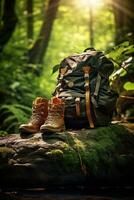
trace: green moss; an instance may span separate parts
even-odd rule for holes
[[[46,153],[47,156],[51,158],[55,158],[56,159],[64,157],[63,156],[63,151],[59,149],[54,149],[56,150],[52,150]]]
[[[40,149],[40,151],[36,150],[35,154],[30,154],[23,158],[21,154],[19,159],[24,159],[23,162],[21,160],[17,160],[17,163],[22,163],[31,162],[38,163],[39,161],[44,159],[44,152],[45,154],[45,161],[49,163],[52,167],[54,166],[57,171],[64,174],[64,173],[68,175],[73,174],[85,176],[97,177],[97,178],[101,177],[105,178],[106,177],[110,178],[117,177],[125,173],[133,172],[134,160],[134,135],[125,128],[121,126],[117,125],[112,125],[108,127],[102,127],[91,130],[92,129],[86,130],[80,130],[73,132],[63,132],[60,138],[62,137],[62,141],[58,139],[58,135],[52,135],[51,139],[56,139],[54,145],[50,146],[50,148],[44,150],[44,148]],[[6,158],[1,157],[2,163],[5,158],[5,163],[14,164],[15,161],[13,160],[12,156],[6,154],[11,153],[12,149],[5,147],[0,147],[0,155],[6,155]],[[31,141],[33,143],[34,141],[34,137]]]
[[[70,133],[65,133],[65,138],[66,142],[69,146],[73,146],[75,144],[74,139],[75,137],[69,134]]]
[[[69,147],[70,146],[66,143],[64,142],[60,144],[60,147],[64,149],[68,149]]]
[[[74,144],[75,142],[74,147],[75,148],[85,150],[85,146],[86,146],[83,141],[78,140],[80,139],[74,138]]]
[[[0,130],[0,137],[4,137],[5,136],[9,134],[6,132],[6,131]]]
[[[97,129],[92,130],[88,130],[85,132],[81,132],[80,134],[76,134],[72,135],[68,133],[68,135],[66,132],[66,140],[69,147],[64,152],[63,158],[66,170],[70,171],[74,170],[78,168],[83,171],[83,165],[85,169],[86,167],[86,173],[89,173],[95,175],[101,175],[101,173],[108,173],[111,177],[110,173],[112,174],[118,169],[118,165],[119,165],[117,161],[119,159],[121,163],[127,163],[126,158],[121,159],[119,155],[125,151],[127,151],[126,150],[124,145],[126,140],[128,145],[127,152],[129,152],[134,151],[132,148],[132,139],[128,132],[124,127],[117,125],[112,125],[108,127],[95,128]]]
[[[65,171],[70,172],[75,171],[76,168],[79,168],[80,164],[77,152],[73,149],[71,148],[69,148],[65,150],[63,156],[62,164],[63,164]]]

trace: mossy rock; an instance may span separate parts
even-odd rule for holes
[[[125,124],[125,126],[119,125],[111,125],[107,127],[102,127],[94,129],[72,130],[60,133],[48,134],[44,134],[38,133],[28,138],[22,138],[16,134],[7,136],[0,139],[0,160],[1,164],[0,171],[0,187],[37,187],[77,185],[108,186],[106,185],[115,186],[130,186],[134,185],[134,130],[132,124]]]

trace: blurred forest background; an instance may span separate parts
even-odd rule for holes
[[[103,51],[114,63],[116,69],[110,78],[111,86],[119,93],[119,99],[117,105],[117,109],[123,120],[134,120],[134,56],[134,0],[0,0],[0,135],[17,132],[19,124],[26,122],[30,115],[32,102],[36,96],[41,96],[50,98],[55,87],[57,74],[57,69],[56,65],[65,57],[71,54],[83,52],[84,49],[93,46],[95,49]]]

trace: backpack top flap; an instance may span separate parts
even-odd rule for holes
[[[109,77],[112,73],[114,69],[114,65],[113,64],[102,52],[98,51],[95,51],[91,50],[80,54],[75,54],[68,57],[63,60],[60,64],[61,68],[66,67],[66,66],[72,70],[78,67],[78,68],[82,68],[84,66],[89,66],[95,69],[104,77],[108,79]]]

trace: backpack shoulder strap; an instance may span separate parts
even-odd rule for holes
[[[99,89],[100,87],[101,79],[101,75],[98,73],[96,80],[96,84],[94,94],[95,97],[98,96]]]
[[[90,128],[94,128],[94,125],[91,113],[91,100],[90,102],[91,97],[89,83],[90,85],[89,80],[89,74],[91,71],[91,67],[87,66],[85,66],[83,67],[85,82],[85,86],[86,94],[85,92],[86,106],[86,111],[87,117],[90,127]]]
[[[92,101],[95,106],[97,107],[96,96],[97,98],[99,91],[101,82],[101,78],[102,79],[100,74],[98,73],[96,80],[96,83],[94,92],[93,96],[91,96]]]

